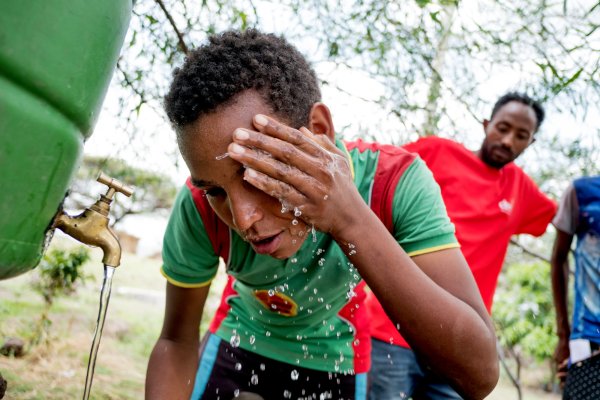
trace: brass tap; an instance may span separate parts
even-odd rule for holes
[[[94,204],[83,211],[80,215],[74,216],[70,216],[61,209],[57,214],[53,223],[52,228],[58,228],[75,239],[87,245],[99,247],[103,250],[104,255],[102,261],[107,266],[116,267],[120,266],[121,248],[118,238],[108,225],[109,220],[108,216],[113,196],[116,192],[120,192],[129,197],[133,193],[133,189],[110,177],[101,172],[96,180],[108,186],[108,190],[106,195],[101,195],[100,199]]]

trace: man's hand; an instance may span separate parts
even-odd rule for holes
[[[556,377],[560,382],[560,387],[563,388],[566,380],[567,375],[568,363],[570,354],[568,342],[568,339],[559,338],[559,341],[555,350],[553,357],[556,367]]]

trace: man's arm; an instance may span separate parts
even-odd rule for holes
[[[568,311],[568,286],[569,270],[568,257],[573,235],[557,229],[551,260],[551,273],[553,296],[556,314],[557,333],[559,340],[554,355],[554,360],[559,368],[559,378],[563,381],[566,376],[564,369],[565,362],[569,357],[569,341],[570,329]]]
[[[146,399],[168,399],[172,400],[189,399],[193,389],[198,363],[199,339],[199,330],[203,307],[209,291],[210,285],[197,288],[182,288],[167,282],[165,315],[161,334],[151,354],[147,371],[145,391]]]

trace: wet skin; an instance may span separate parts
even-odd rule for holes
[[[534,134],[537,128],[537,119],[534,110],[529,106],[517,101],[511,101],[500,108],[490,121],[484,120],[483,124],[485,133],[485,137],[480,150],[476,153],[485,163],[494,168],[500,169],[505,165],[515,160],[534,140]]]
[[[336,148],[326,135],[315,135],[305,128],[296,130],[280,122],[257,92],[249,90],[236,96],[232,102],[218,108],[215,112],[202,116],[194,123],[185,128],[181,150],[195,185],[205,191],[210,204],[221,219],[248,241],[257,253],[266,254],[281,259],[290,257],[299,249],[313,225],[317,229],[327,232],[333,232],[339,220],[333,211],[352,206],[351,201],[362,201],[353,183],[348,162],[344,154]],[[222,159],[216,159],[226,152],[230,155]]]

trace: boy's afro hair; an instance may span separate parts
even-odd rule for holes
[[[187,57],[182,67],[174,70],[173,77],[169,92],[165,97],[165,108],[169,119],[176,129],[196,121],[201,115],[215,110],[218,106],[227,102],[236,95],[248,89],[256,89],[276,115],[286,119],[289,124],[296,128],[307,124],[312,105],[320,100],[321,96],[316,75],[304,57],[283,38],[250,29],[243,32],[229,31],[209,37],[208,43],[192,51]]]

